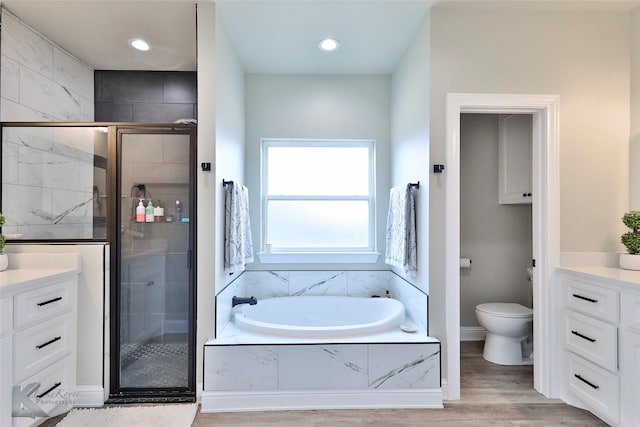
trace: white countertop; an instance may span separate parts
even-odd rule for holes
[[[571,273],[577,273],[584,276],[596,278],[602,278],[624,285],[633,287],[637,285],[640,289],[640,271],[627,270],[620,268],[593,266],[574,266],[572,267],[562,267],[558,270]]]
[[[21,291],[30,289],[50,282],[72,277],[80,273],[81,269],[80,255],[76,253],[52,254],[21,254],[9,253],[9,269],[0,272],[0,298],[19,290]]]

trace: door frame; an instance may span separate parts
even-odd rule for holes
[[[468,113],[505,114],[524,113],[533,115],[532,213],[533,217],[533,257],[535,261],[533,280],[534,388],[547,397],[552,398],[558,396],[555,330],[557,324],[556,307],[553,290],[554,272],[560,261],[559,118],[559,95],[465,93],[448,93],[446,104],[446,141],[445,248],[445,273],[447,388],[446,396],[450,400],[460,399],[460,274],[459,269],[460,247],[460,114]]]

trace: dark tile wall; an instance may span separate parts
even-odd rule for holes
[[[197,103],[196,72],[120,71],[106,71],[96,70],[94,74],[95,86],[95,122],[135,122],[170,123],[180,119],[197,119]]]

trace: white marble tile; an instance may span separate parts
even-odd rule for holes
[[[420,331],[427,333],[428,331],[428,297],[422,292],[403,279],[393,274],[395,293],[394,297],[403,302],[407,316],[413,321]]]
[[[19,102],[19,63],[4,55],[1,55],[0,60],[0,92],[1,96],[15,102]]]
[[[18,161],[19,145],[5,140],[2,143],[2,184],[18,184]]]
[[[4,127],[2,136],[3,141],[8,141],[17,144],[21,146],[39,150],[51,152],[53,145],[52,139],[53,137],[52,127]]]
[[[216,337],[220,336],[222,331],[231,320],[232,308],[232,296],[241,294],[240,289],[242,282],[242,275],[228,286],[216,296],[215,305],[216,303]]]
[[[48,122],[57,121],[56,117],[53,116],[23,105],[2,97],[0,100],[0,106],[1,120],[7,122],[18,122],[22,121],[29,122]]]
[[[289,278],[289,291],[291,296],[308,295],[347,295],[347,273],[344,271],[291,271]]]
[[[79,191],[87,191],[87,187],[92,191],[92,180],[88,182],[79,182],[81,161],[52,153],[43,153],[42,162],[43,162],[42,177],[44,186],[49,188]]]
[[[50,80],[25,68],[21,68],[20,77],[20,86],[21,104],[25,106],[55,117],[60,121],[80,121],[81,115],[81,107],[79,95]]]
[[[52,150],[54,153],[73,158],[80,159],[87,162],[93,162],[94,158],[94,138],[95,128],[89,127],[52,127],[53,146]]]
[[[279,380],[278,385],[280,390],[312,390],[367,389],[367,347],[364,343],[359,345],[303,345],[283,346],[279,347]]]
[[[369,349],[368,363],[369,369],[369,389],[402,389],[425,388],[440,388],[440,353],[438,344],[394,344],[390,345],[376,344],[370,344]]]
[[[89,99],[93,100],[94,96],[94,73],[92,69],[59,47],[54,45],[53,58],[53,80],[68,89],[75,92],[80,95]]]
[[[259,299],[267,298],[289,296],[289,272],[285,271],[248,271],[243,274],[244,284],[244,294],[248,296],[254,296]]]
[[[53,190],[53,203],[52,222],[55,224],[91,224],[93,220],[93,196],[92,192],[83,192],[63,190]]]
[[[53,44],[14,16],[6,11],[6,9],[2,9],[2,33],[0,50],[5,55],[45,77],[51,79],[53,75]]]
[[[383,296],[388,289],[391,293],[394,290],[389,271],[348,271],[348,295],[355,297],[370,297],[374,295]]]
[[[277,390],[277,370],[278,366],[277,347],[273,346],[205,346],[204,377],[204,391],[228,391],[239,390],[250,391]]]
[[[3,213],[6,217],[7,224],[14,225],[28,225],[32,224],[39,225],[51,224],[50,220],[52,211],[52,191],[39,187],[27,187],[20,185],[15,185],[7,184],[3,186],[3,199],[12,201],[9,203],[3,203]]]
[[[93,100],[86,97],[79,95],[81,107],[80,117],[79,121],[84,122],[94,122],[95,114],[95,104]]]

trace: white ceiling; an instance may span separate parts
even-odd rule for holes
[[[640,6],[640,0],[534,0],[479,1],[463,0],[287,0],[220,0],[216,2],[218,15],[245,72],[252,73],[377,74],[386,74],[393,71],[423,20],[429,7],[435,3],[451,7],[475,8],[515,7],[527,10],[543,8],[629,10]],[[196,69],[196,0],[2,0],[4,7],[94,69],[113,70],[169,70],[192,71]],[[324,36],[333,36],[341,42],[340,50],[330,53],[317,50],[317,42]],[[151,51],[145,53],[132,50],[127,41],[136,37],[146,38],[152,46]]]

